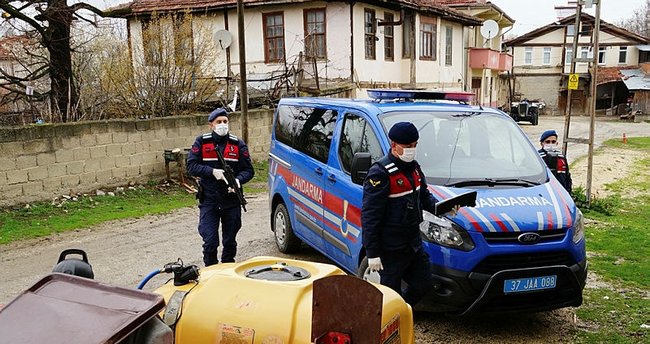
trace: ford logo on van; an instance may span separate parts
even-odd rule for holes
[[[524,244],[534,244],[540,241],[540,235],[536,233],[530,232],[526,233],[524,233],[518,236],[518,241]]]

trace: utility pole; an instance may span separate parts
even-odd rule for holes
[[[597,85],[597,77],[599,57],[599,43],[600,21],[600,12],[602,0],[598,0],[596,4],[596,11],[595,18],[593,56],[591,80],[590,101],[590,130],[588,154],[588,163],[586,187],[586,196],[587,204],[590,205],[591,201],[591,191],[593,163],[593,150],[594,146],[595,124]]]
[[[238,30],[239,55],[240,73],[241,116],[242,134],[243,140],[248,143],[248,107],[247,84],[246,64],[245,41],[244,9],[243,0],[237,0]]]
[[[576,61],[580,28],[581,24],[582,1],[577,1],[576,15],[574,29],[572,49],[572,56],[570,70],[570,75],[576,74]],[[565,120],[563,140],[563,147],[562,149],[564,156],[567,156],[568,139],[569,135],[570,121],[572,105],[572,89],[569,87],[567,87],[567,103],[565,107]],[[565,69],[564,65],[562,68]]]

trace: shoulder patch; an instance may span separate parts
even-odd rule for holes
[[[234,141],[238,141],[239,140],[238,137],[232,134],[229,134],[229,138]]]
[[[203,140],[212,139],[212,133],[206,133],[202,135],[202,138],[205,139]]]

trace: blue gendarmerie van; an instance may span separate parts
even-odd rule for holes
[[[418,128],[420,137],[416,157],[427,179],[429,189],[439,201],[469,191],[477,190],[476,207],[462,207],[455,217],[438,217],[426,211],[420,227],[425,249],[430,257],[435,284],[431,291],[414,309],[463,314],[475,312],[538,311],[581,305],[587,272],[583,217],[570,196],[550,172],[527,137],[510,116],[498,110],[467,105],[470,94],[399,90],[368,90],[371,99],[288,98],[281,100],[275,112],[270,149],[269,180],[271,225],[279,251],[286,253],[295,252],[304,243],[316,249],[347,271],[369,280],[378,281],[378,275],[370,272],[362,243],[361,210],[364,177],[371,164],[389,152],[388,130],[397,122],[410,121]]]

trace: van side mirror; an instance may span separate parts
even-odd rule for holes
[[[359,152],[355,153],[352,160],[351,171],[352,182],[359,185],[362,185],[368,173],[369,168],[371,167],[371,157],[370,153],[366,152]]]

